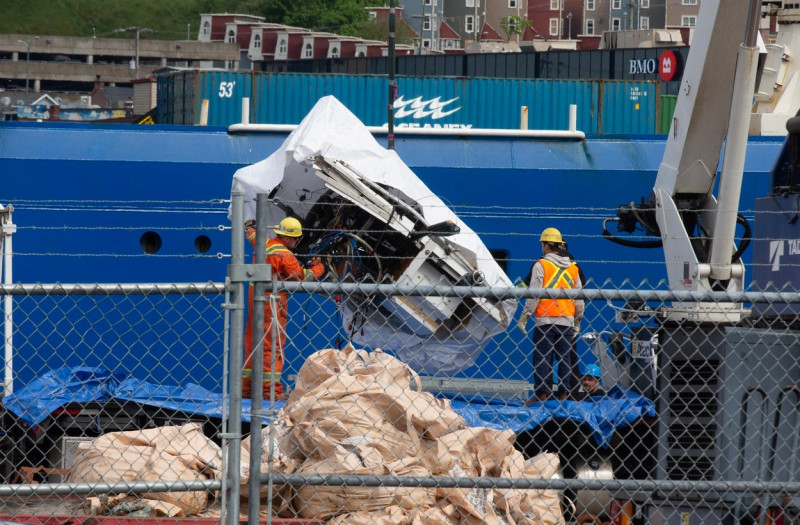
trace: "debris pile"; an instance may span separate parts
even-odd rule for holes
[[[450,402],[421,391],[420,379],[406,364],[379,350],[370,353],[350,347],[343,350],[324,349],[309,357],[299,372],[296,386],[273,426],[273,472],[327,475],[551,478],[557,475],[558,455],[546,453],[527,460],[514,447],[515,433],[484,428],[466,428],[465,422],[450,406]],[[379,524],[425,523],[447,525],[465,523],[526,524],[564,524],[558,492],[551,490],[493,489],[432,487],[351,486],[330,484],[297,486],[290,491],[283,487],[277,491],[271,506],[278,516],[323,519],[337,525],[362,523]],[[267,457],[269,428],[263,431],[264,457]],[[262,461],[262,472],[267,472],[269,466]]]
[[[432,524],[563,525],[559,494],[554,490],[537,490],[445,487],[434,483],[423,486],[382,486],[374,477],[435,477],[554,478],[559,467],[557,454],[545,453],[527,460],[514,447],[515,433],[479,427],[467,428],[465,420],[452,409],[449,402],[422,391],[419,376],[406,364],[379,350],[369,352],[348,346],[345,350],[325,349],[310,356],[299,371],[296,386],[275,420],[261,431],[260,472],[324,476],[337,474],[324,485],[273,485],[271,502],[266,483],[260,489],[262,516],[327,520],[331,524]],[[220,447],[204,436],[199,424],[107,434],[80,446],[67,480],[71,482],[95,482],[221,479],[222,453]],[[131,513],[175,517],[206,514],[214,495],[206,492],[165,492],[86,499],[93,514]],[[243,439],[240,471],[242,508],[247,508],[251,438]],[[371,482],[353,485],[354,476],[367,476]]]

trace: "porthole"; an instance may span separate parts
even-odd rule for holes
[[[147,231],[141,236],[140,241],[140,246],[143,252],[149,254],[153,254],[157,253],[160,249],[162,245],[162,241],[161,237],[158,233],[151,231]]]
[[[195,239],[194,244],[195,250],[199,253],[205,253],[209,251],[211,247],[211,241],[209,237],[205,235],[200,235]]]

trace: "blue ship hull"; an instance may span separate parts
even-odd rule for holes
[[[0,134],[0,204],[14,206],[14,282],[64,283],[223,282],[230,253],[230,234],[227,210],[233,172],[269,156],[286,139],[287,133],[228,134],[226,128],[20,123],[1,123]],[[646,280],[652,287],[666,278],[662,250],[636,250],[612,244],[601,236],[602,219],[615,216],[617,206],[649,195],[666,145],[664,136],[590,136],[584,141],[400,135],[395,148],[405,163],[507,262],[506,271],[511,280],[524,277],[533,259],[540,256],[538,233],[550,225],[560,229],[593,285],[618,288]],[[20,327],[15,350],[26,359],[15,363],[18,384],[25,384],[44,371],[72,362],[56,356],[86,346],[95,364],[141,373],[141,379],[159,382],[192,382],[218,390],[223,366],[207,354],[200,369],[184,364],[190,345],[174,335],[161,340],[164,358],[155,365],[140,358],[135,351],[119,358],[111,343],[107,359],[96,350],[98,341],[66,335],[61,347],[39,344]],[[530,357],[517,330],[496,337],[484,354],[484,360],[465,372],[464,376],[530,380]],[[755,199],[768,194],[771,168],[784,138],[754,137],[749,141],[740,209],[752,220]],[[311,350],[333,346],[337,339],[336,321],[296,318],[299,333],[290,334],[293,347]],[[210,323],[208,348],[222,349],[221,298],[207,311],[196,314]],[[329,300],[292,298],[291,311],[323,317],[336,315]],[[143,253],[142,239],[149,231],[161,238],[160,250],[150,255]],[[166,301],[150,314],[152,323],[161,323],[174,302]],[[128,349],[142,343],[135,334],[120,343]],[[103,318],[102,308],[94,314],[74,313],[79,319]],[[16,323],[25,310],[23,301],[14,313]],[[303,359],[287,364],[290,375]],[[744,260],[750,266],[753,253],[745,253]],[[30,313],[30,325],[36,324],[36,312]],[[327,325],[330,330],[302,329]],[[210,242],[207,252],[197,250]]]

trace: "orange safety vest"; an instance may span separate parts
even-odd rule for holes
[[[543,288],[571,289],[575,288],[579,277],[577,264],[572,263],[566,268],[559,267],[555,263],[543,258],[539,260],[542,265],[544,271]],[[575,313],[575,304],[573,300],[567,299],[541,299],[538,303],[535,313],[535,317],[574,317]]]

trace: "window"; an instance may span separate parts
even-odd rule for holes
[[[517,31],[517,20],[513,18],[509,17],[507,18],[508,28],[509,33],[513,33]]]
[[[203,25],[203,35],[210,35],[210,24],[207,20]]]
[[[369,19],[372,20],[376,20],[377,16],[377,13],[374,11],[370,11],[369,14]]]
[[[650,0],[640,0],[640,8],[647,9],[651,8],[650,7]]]
[[[696,16],[687,16],[685,15],[681,17],[681,26],[688,27],[694,27],[696,24]]]
[[[312,58],[313,56],[313,48],[311,44],[312,43],[306,43],[305,47],[304,48],[304,54],[305,58]]]
[[[508,0],[508,8],[512,9],[516,9],[517,7],[517,0]]]
[[[594,35],[595,33],[595,20],[593,19],[587,19],[586,22],[586,29],[585,31],[587,35]]]
[[[255,36],[254,34],[254,43],[253,45],[255,49],[260,49],[261,47],[261,39],[260,35],[256,34]]]
[[[614,31],[619,31],[621,28],[621,22],[620,18],[612,18],[611,23],[611,30]]]
[[[697,0],[683,0],[681,1],[682,5],[697,5]]]
[[[425,15],[423,18],[423,31],[430,31],[431,29],[431,19],[430,15]]]
[[[474,21],[474,16],[470,15],[466,15],[468,16],[465,16],[465,32],[468,33],[473,33],[475,32]]]
[[[561,1],[562,0],[550,0],[550,9],[553,10],[558,10],[560,9]]]
[[[227,39],[226,39],[228,43],[235,43],[236,41],[236,35],[234,31],[232,30],[230,30],[227,35]]]
[[[559,22],[558,18],[551,18],[549,21],[549,35],[553,36],[557,36],[559,33]]]
[[[594,11],[595,9],[595,0],[586,0],[585,5],[586,3],[586,10],[589,11]]]
[[[278,53],[282,55],[286,55],[287,53],[287,40],[285,39],[280,39],[279,43],[278,44]]]
[[[432,1],[434,0],[424,0],[424,5],[432,5]]]
[[[339,48],[335,46],[331,49],[331,57],[332,57],[336,58],[339,57]]]
[[[475,0],[466,0],[465,3],[465,7],[474,8],[475,6]]]
[[[649,18],[648,16],[643,16],[641,17],[640,18],[639,25],[639,29],[645,30],[649,30],[650,29]]]
[[[422,44],[423,48],[427,49],[431,48],[430,47],[431,42],[430,39],[423,39]]]
[[[621,0],[612,0],[612,9],[619,10],[617,9],[621,9]]]

